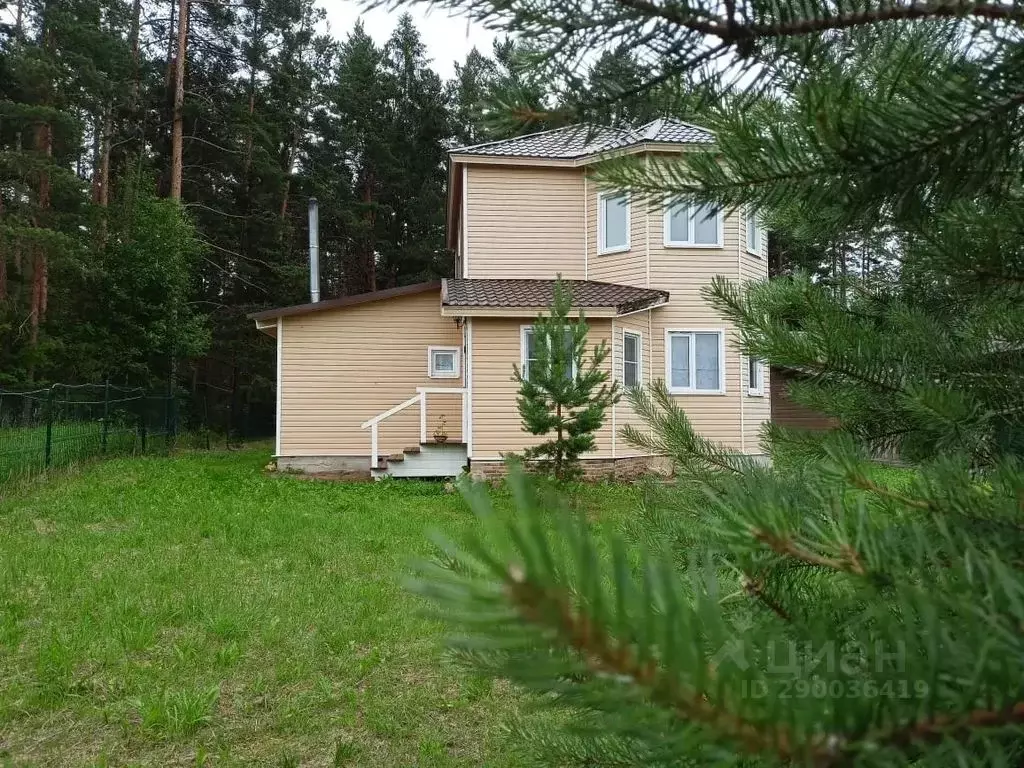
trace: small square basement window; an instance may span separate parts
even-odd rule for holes
[[[430,378],[458,378],[460,374],[459,365],[459,358],[460,350],[456,347],[440,347],[430,346],[428,350],[428,374]]]

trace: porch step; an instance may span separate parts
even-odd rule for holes
[[[425,442],[417,446],[403,449],[402,453],[388,456],[379,456],[377,465],[372,471],[372,476],[378,479],[385,477],[414,477],[427,478],[456,477],[467,463],[467,451],[465,443],[447,441],[443,443]]]

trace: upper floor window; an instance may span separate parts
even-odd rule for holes
[[[752,208],[748,208],[746,214],[746,233],[747,251],[760,257],[762,249],[762,240],[763,234],[756,213]]]
[[[599,239],[598,252],[603,254],[628,250],[630,246],[630,229],[629,225],[630,209],[630,201],[628,193],[616,192],[606,192],[600,194],[598,198]]]
[[[674,394],[719,394],[724,392],[724,335],[722,331],[667,330],[666,335],[666,378],[670,392]]]
[[[698,204],[676,201],[665,207],[664,244],[671,247],[720,247],[722,243],[722,222],[721,211],[717,206],[710,204]]]
[[[641,386],[642,372],[642,339],[639,333],[623,331],[623,386],[628,387]]]
[[[754,357],[747,357],[747,373],[748,395],[755,396],[764,396],[764,362]]]

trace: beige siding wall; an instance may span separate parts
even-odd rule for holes
[[[462,387],[461,379],[430,379],[427,372],[427,346],[462,346],[462,334],[451,318],[441,318],[439,293],[431,292],[283,319],[282,339],[281,456],[366,455],[370,454],[370,432],[359,428],[361,423],[416,395],[416,387]],[[379,452],[392,453],[419,443],[419,408],[415,405],[381,424]],[[462,440],[460,396],[428,396],[428,440],[444,414],[450,441]]]
[[[503,453],[519,451],[542,440],[523,431],[516,403],[518,386],[513,379],[512,364],[521,362],[521,328],[531,322],[527,319],[506,318],[494,319],[478,318],[472,320],[473,367],[472,372],[472,423],[473,427],[472,458],[477,460],[496,459]],[[588,457],[610,457],[612,429],[610,412],[597,436],[597,450]],[[590,321],[590,347],[604,339],[611,344],[611,321],[594,319]],[[605,362],[610,370],[611,358]]]
[[[641,341],[641,382],[647,386],[651,381],[652,363],[650,333],[651,329],[651,312],[644,312],[615,319],[614,324],[614,338],[613,363],[615,380],[620,382],[620,386],[624,386],[623,371],[624,345],[624,333],[629,332],[639,334]],[[627,424],[646,431],[646,426],[636,414],[625,396],[614,408],[616,429],[615,454],[617,458],[642,455],[643,451],[633,446],[623,439],[619,433]]]
[[[744,413],[745,441],[747,452],[759,452],[761,426],[772,419],[771,378],[768,366],[763,366],[763,396],[745,395]],[[740,274],[743,282],[766,280],[768,276],[767,269],[767,253],[766,232],[762,229],[762,240],[759,255],[751,254],[747,249],[747,231],[745,214],[739,220],[740,262]],[[744,393],[749,388],[747,378],[747,368],[744,366],[743,375]]]
[[[700,293],[717,274],[736,279],[739,272],[739,215],[727,216],[723,223],[723,248],[672,248],[664,246],[664,209],[658,209],[649,216],[651,286],[670,291],[670,300],[667,306],[654,310],[652,314],[652,374],[655,379],[666,379],[666,330],[722,330],[725,334],[725,394],[683,395],[676,396],[693,424],[705,436],[736,450],[746,450],[746,425],[744,417],[745,387],[741,393],[741,355],[733,342],[731,325],[708,304]]]
[[[579,169],[475,165],[469,165],[467,172],[467,207],[466,278],[520,278],[551,279],[560,273],[567,279],[584,279],[584,213],[583,172]]]
[[[630,250],[617,253],[599,254],[598,249],[599,242],[598,227],[598,197],[602,190],[593,179],[588,179],[586,184],[587,226],[587,251],[588,279],[643,287],[647,287],[647,261],[646,256],[648,243],[647,226],[649,207],[646,201],[638,195],[630,196]]]
[[[747,393],[746,363],[733,339],[733,329],[700,295],[716,274],[745,281],[766,278],[766,260],[746,252],[745,221],[741,210],[725,217],[722,248],[672,248],[664,246],[664,210],[638,195],[631,200],[630,250],[622,253],[598,255],[598,185],[581,170],[471,165],[467,175],[469,277],[549,278],[560,272],[563,276],[665,289],[671,293],[669,306],[620,319],[601,327],[604,336],[614,337],[612,361],[616,376],[621,376],[622,330],[628,327],[642,332],[645,382],[665,378],[665,330],[722,330],[725,334],[725,395],[678,395],[696,427],[708,437],[749,453],[757,453],[761,425],[771,418],[771,398],[751,396]],[[521,430],[515,404],[515,384],[510,381],[512,361],[519,361],[519,329],[524,321],[475,319],[474,324],[474,457],[489,457],[526,446],[530,439]],[[616,435],[613,448],[610,416],[599,445],[603,455],[628,455],[635,451]],[[639,420],[624,401],[614,409],[616,429]]]

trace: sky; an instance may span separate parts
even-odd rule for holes
[[[343,38],[352,27],[357,19],[362,18],[366,31],[378,44],[382,44],[388,39],[399,16],[406,10],[411,14],[423,38],[432,66],[445,80],[454,74],[454,61],[462,61],[473,46],[488,54],[496,34],[477,24],[470,24],[465,17],[452,17],[446,9],[432,9],[423,3],[391,10],[384,8],[365,10],[356,0],[319,0],[318,4],[326,10],[331,31],[336,37]]]

